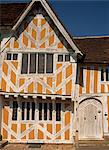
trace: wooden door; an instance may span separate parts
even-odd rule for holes
[[[87,138],[91,139],[102,138],[102,104],[98,101],[94,99],[89,99],[91,100],[86,100],[82,102],[79,106],[78,111],[79,123],[78,121],[79,125],[79,139]]]

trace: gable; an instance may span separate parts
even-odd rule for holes
[[[17,22],[13,27],[11,31],[11,37],[13,36],[13,32],[15,37],[15,33],[17,29],[18,30],[19,27],[21,27],[24,21],[28,16],[29,15],[31,16],[30,18],[29,19],[29,23],[30,23],[31,17],[32,17],[31,15],[32,9],[33,11],[34,9],[34,13],[32,15],[36,15],[35,14],[36,10],[38,11],[39,10],[40,15],[41,13],[41,9],[43,12],[44,18],[47,16],[44,14],[47,14],[52,22],[51,24],[53,25],[53,29],[55,29],[55,32],[59,39],[60,39],[61,43],[59,41],[58,46],[59,47],[63,48],[63,44],[66,48],[66,44],[68,46],[67,49],[68,49],[72,52],[75,53],[73,52],[77,53],[82,56],[83,55],[76,46],[73,41],[71,37],[62,25],[60,21],[59,21],[57,17],[54,13],[52,9],[50,7],[46,0],[33,0],[21,16],[19,20]],[[51,44],[49,45],[53,44],[54,41],[55,45],[58,43],[55,42],[55,38],[53,35],[49,40]],[[28,37],[23,36],[23,37],[26,42],[26,46],[28,47],[27,45],[29,44],[30,46],[30,43]],[[18,36],[17,37],[15,40],[16,46],[14,47],[19,47],[19,42],[17,42]],[[45,31],[42,31],[41,35],[43,39],[44,34],[45,36]],[[9,42],[7,47],[9,48],[9,44],[10,46],[11,44],[10,48],[11,46],[12,48],[12,44],[10,43]],[[34,46],[34,42],[31,43],[32,47],[35,47],[37,46]],[[44,42],[42,46],[41,44],[41,47],[45,47],[45,43]],[[4,51],[4,45],[3,45],[1,50]],[[21,32],[20,30],[20,35],[23,30],[23,27]],[[31,33],[33,34],[37,34],[33,31],[31,31],[35,33]],[[3,43],[7,43],[8,40],[5,40],[7,41]],[[20,45],[22,41],[23,40],[21,40]],[[57,30],[55,28],[56,26]],[[23,47],[25,47],[24,44]],[[47,22],[47,17],[46,20]],[[63,40],[64,38],[64,42]],[[49,22],[49,19],[48,20]],[[14,39],[13,40],[14,42]],[[39,46],[38,47],[39,49]]]
[[[66,41],[62,35],[54,24],[50,17],[48,15],[45,11],[44,8],[39,5],[35,5],[33,8],[23,21],[8,43],[6,47],[6,48],[10,49],[14,49],[25,50],[23,49],[29,50],[34,49],[32,50],[44,49],[49,49],[53,51],[58,51],[56,50],[60,49],[64,51],[67,51],[68,48],[70,50],[71,48]]]

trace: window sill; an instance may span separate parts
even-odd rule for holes
[[[101,84],[109,84],[109,81],[100,81]]]
[[[21,77],[40,77],[51,76],[55,75],[53,73],[49,73],[47,74],[20,74]]]

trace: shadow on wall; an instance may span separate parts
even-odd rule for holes
[[[78,62],[77,69],[76,84],[78,84],[82,87],[86,86],[84,85],[85,83],[83,82],[86,82],[86,84],[90,83],[91,80],[93,80],[94,87],[96,86],[98,85],[96,85],[99,80],[102,81],[104,81],[105,76],[107,81],[108,80],[109,80],[107,75],[108,73],[108,71],[109,65],[101,64],[100,64],[92,63],[94,64],[90,63],[91,64],[87,63],[88,64],[84,63],[86,64],[83,63],[79,64]],[[100,75],[99,73],[100,71]]]

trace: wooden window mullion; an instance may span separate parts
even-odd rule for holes
[[[36,53],[36,74],[38,74],[38,53]]]
[[[28,73],[26,74],[29,74],[30,66],[30,52],[28,55]]]
[[[44,120],[44,103],[42,103],[42,120]]]
[[[32,102],[30,102],[30,113],[29,120],[32,120]]]
[[[47,60],[46,62],[47,56],[47,54],[45,54],[45,62],[44,73],[48,73],[46,71],[46,66]]]
[[[49,103],[47,103],[47,120],[49,120]]]
[[[13,53],[11,53],[11,60],[13,60]]]
[[[24,115],[25,113],[24,117],[24,120],[26,120],[27,116],[27,102],[25,102],[25,108]]]

